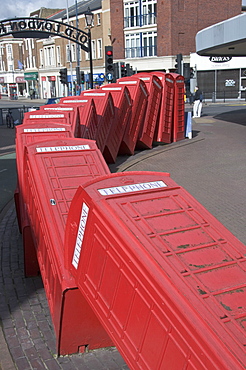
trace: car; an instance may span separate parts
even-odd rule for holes
[[[53,98],[48,98],[45,105],[54,104],[56,104],[60,102],[61,97],[51,97]]]

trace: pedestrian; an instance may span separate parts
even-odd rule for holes
[[[203,99],[202,92],[199,88],[200,87],[196,86],[195,91],[194,98],[193,113],[193,117],[201,117],[202,103]]]

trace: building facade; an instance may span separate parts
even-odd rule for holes
[[[93,76],[94,86],[104,83],[105,63],[104,47],[112,44],[114,61],[128,63],[137,71],[152,71],[156,70],[170,72],[175,71],[176,55],[180,53],[183,55],[183,62],[189,63],[198,71],[197,75],[204,83],[213,75],[210,70],[199,70],[200,63],[191,62],[191,54],[195,53],[195,36],[198,31],[213,24],[242,13],[242,0],[227,0],[200,2],[193,0],[84,0],[66,9],[47,9],[43,8],[31,14],[33,18],[40,17],[69,24],[87,32],[84,13],[89,6],[94,15],[94,22],[91,29],[92,43]],[[20,95],[30,96],[34,91],[36,97],[46,98],[76,94],[81,90],[89,87],[89,75],[90,69],[89,54],[77,46],[77,44],[57,35],[50,35],[50,37],[41,39],[5,37],[0,37],[0,92],[13,98]],[[61,68],[67,68],[68,78],[68,85],[62,85],[59,77]],[[83,85],[78,87],[76,70],[78,66],[84,72],[85,80]],[[241,86],[241,79],[236,81],[236,86]],[[217,91],[221,89],[217,86]],[[243,65],[239,68],[243,69]]]
[[[110,0],[111,18],[111,37],[114,50],[114,58],[117,60],[125,60],[139,71],[158,70],[172,71],[174,68],[176,55],[182,53],[185,62],[189,62],[190,54],[195,52],[195,36],[198,31],[213,24],[241,13],[242,8],[242,4],[241,0],[223,0],[219,1],[211,0],[200,2],[195,0]]]
[[[89,54],[81,49],[77,44],[59,36],[50,35],[48,38],[39,39],[29,38],[19,39],[9,36],[5,38],[0,38],[0,93],[9,95],[12,98],[13,86],[15,96],[25,95],[30,97],[35,91],[35,97],[46,98],[78,93],[76,66],[85,73],[85,83],[80,86],[80,89],[88,88],[90,67],[89,58]],[[110,15],[109,0],[87,0],[72,6],[68,9],[60,10],[54,9],[45,11],[42,7],[42,15],[40,11],[31,13],[31,17],[41,17],[69,24],[87,33],[84,14],[89,4],[94,16],[94,20],[91,29],[92,54],[93,66],[93,78],[95,86],[100,85],[104,80],[104,47],[111,44],[110,35]],[[59,77],[61,68],[67,68],[68,80],[68,85],[61,84]]]

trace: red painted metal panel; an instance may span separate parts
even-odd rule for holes
[[[172,74],[161,72],[156,71],[152,73],[158,77],[162,83],[163,88],[162,92],[162,96],[159,114],[154,137],[154,141],[156,142],[171,143],[172,139],[173,123],[173,116],[174,94],[175,82]]]
[[[103,154],[107,140],[107,139],[113,124],[115,114],[114,109],[113,99],[111,93],[106,91],[100,91],[97,89],[84,91],[79,95],[87,99],[93,99],[95,104],[98,118],[98,126],[95,139],[98,147]]]
[[[138,138],[140,128],[143,124],[146,110],[148,102],[148,91],[146,85],[142,80],[136,79],[129,77],[125,77],[127,78],[122,78],[117,81],[120,84],[126,86],[129,90],[131,96],[132,102],[132,110],[131,119],[129,124],[126,128],[119,151],[120,154],[126,154],[133,155],[136,145]]]
[[[53,112],[47,112],[45,113],[41,111],[37,110],[38,111],[33,111],[24,113],[23,125],[24,124],[35,124],[39,122],[41,122],[56,123],[54,122],[61,123],[70,124],[71,126],[71,122],[72,122],[70,113],[66,112],[55,113]]]
[[[173,119],[173,130],[172,141],[175,142],[182,140],[185,136],[185,121],[184,110],[185,112],[184,104],[185,86],[184,81],[184,77],[180,75],[173,73],[172,74],[173,78],[174,76],[175,84],[174,102]]]
[[[52,115],[52,112],[57,113],[61,113],[66,112],[70,114],[71,131],[73,132],[74,136],[75,137],[79,137],[80,132],[79,131],[79,126],[80,120],[79,111],[77,106],[70,106],[60,103],[56,104],[52,104],[41,106],[39,112],[50,112]]]
[[[138,73],[134,75],[135,78],[139,78],[145,82],[149,94],[148,99],[148,103],[143,124],[140,128],[139,135],[137,143],[137,148],[152,148],[152,144],[153,142],[156,125],[159,114],[162,94],[162,84],[158,77],[152,74],[148,73]]]
[[[103,154],[105,160],[109,163],[114,163],[116,159],[119,149],[125,130],[129,123],[131,118],[131,98],[130,93],[127,87],[116,83],[112,83],[104,86],[102,86],[100,90],[107,91],[111,93],[113,99],[115,110],[115,116],[114,123],[109,133],[108,137]]]
[[[67,96],[69,97],[64,97],[60,99],[60,103],[65,104],[69,104],[82,105],[87,102],[87,99],[82,98],[84,97],[78,96]]]
[[[89,349],[113,344],[77,288],[74,280],[71,275],[64,267],[64,233],[67,216],[71,201],[78,186],[103,174],[108,174],[109,170],[103,158],[94,141],[82,139],[69,139],[48,141],[25,146],[24,174],[26,190],[24,200],[26,204],[41,273],[57,338],[57,348],[58,354],[67,354],[77,352],[80,346],[89,345]]]
[[[68,266],[80,289],[112,338],[131,369],[241,369],[245,366],[246,274],[246,247],[186,191],[164,173],[148,172],[115,173],[90,182],[79,188],[75,195],[68,215],[65,238],[65,257]]]
[[[80,120],[79,135],[77,136],[83,138],[87,139],[94,140],[96,139],[96,135],[98,128],[98,121],[95,104],[93,99],[86,99],[82,97],[78,96],[71,96],[73,97],[62,98],[61,100],[62,104],[67,104],[70,106],[78,106],[79,110]]]
[[[25,146],[35,143],[45,141],[45,140],[72,138],[73,136],[70,125],[50,123],[44,123],[38,122],[30,126],[29,124],[23,124],[16,127],[16,155],[17,177],[17,186],[14,197],[19,228],[23,235],[24,260],[25,276],[34,276],[38,274],[39,270],[34,249],[34,244],[33,242],[28,219],[26,212],[26,207],[23,201],[23,194],[25,190],[23,174],[24,150]]]

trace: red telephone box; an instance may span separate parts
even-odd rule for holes
[[[126,154],[133,155],[136,145],[138,139],[139,131],[144,121],[146,109],[148,101],[148,92],[147,88],[145,84],[141,79],[128,78],[122,78],[117,81],[120,85],[128,86],[127,87],[129,90],[131,96],[132,102],[132,108],[131,119],[129,123],[126,128],[119,151],[120,154]]]
[[[129,172],[113,174],[96,179],[79,188],[74,197],[69,212],[65,238],[65,261],[79,287],[131,369],[211,369],[242,370],[245,364],[246,272],[245,246],[234,236],[183,188],[176,183],[166,173],[148,172]]]
[[[172,143],[173,119],[174,94],[175,88],[175,81],[173,75],[169,73],[154,71],[156,72],[151,72],[158,77],[161,82],[163,87],[162,92],[162,96],[160,108],[154,137],[154,142]]]
[[[185,104],[184,100],[185,88],[184,77],[180,75],[173,73],[172,74],[173,78],[174,77],[175,86],[174,95],[173,116],[173,126],[172,141],[175,142],[179,141],[185,138],[185,107],[184,109]]]
[[[135,78],[139,78],[145,82],[149,94],[148,99],[148,103],[143,124],[140,128],[139,135],[137,143],[137,147],[142,148],[152,148],[153,138],[154,140],[154,135],[159,114],[161,100],[162,94],[162,84],[158,77],[153,74],[147,73],[138,73],[134,75]]]
[[[101,87],[101,90],[110,92],[112,96],[114,104],[115,112],[115,116],[114,123],[109,133],[105,148],[103,153],[104,157],[108,163],[114,163],[116,159],[123,136],[131,118],[131,97],[128,88],[117,83],[113,83]]]
[[[25,186],[24,201],[27,207],[27,212],[33,236],[38,261],[56,335],[57,353],[63,355],[77,352],[88,345],[91,349],[113,345],[111,341],[76,285],[74,279],[64,266],[64,237],[66,220],[71,201],[79,185],[103,174],[109,174],[109,170],[103,157],[94,141],[82,139],[67,138],[62,140],[45,141],[26,146],[25,150],[24,171]]]

